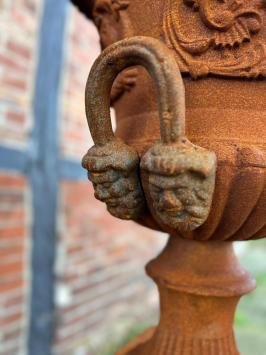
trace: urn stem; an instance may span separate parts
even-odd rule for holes
[[[147,273],[157,284],[160,296],[160,320],[157,327],[149,330],[130,344],[123,350],[117,355],[233,355],[239,355],[234,335],[233,326],[236,307],[241,297],[255,288],[255,282],[251,275],[242,268],[237,259],[231,242],[198,242],[170,237],[166,247],[161,254],[147,265]]]

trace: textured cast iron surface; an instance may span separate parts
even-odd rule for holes
[[[159,324],[156,328],[148,331],[121,350],[118,355],[204,355],[239,355],[236,345],[232,326],[236,307],[240,297],[254,289],[255,283],[247,272],[242,268],[234,254],[232,243],[226,242],[211,242],[205,243],[170,237],[167,246],[161,254],[147,265],[147,274],[154,279],[159,288],[161,313]]]
[[[137,155],[141,163],[141,180],[136,166],[134,177],[146,195],[141,212],[133,215],[138,222],[151,228],[168,232],[172,236],[162,254],[147,266],[147,271],[157,284],[160,292],[161,315],[158,327],[149,330],[121,351],[118,355],[156,355],[197,355],[201,354],[238,355],[233,333],[233,321],[235,308],[240,297],[255,288],[254,282],[238,263],[232,249],[232,241],[264,238],[266,234],[265,144],[266,138],[266,0],[148,0],[105,0],[79,1],[91,6],[87,15],[92,17],[99,31],[103,49],[119,40],[136,36],[147,36],[159,39],[166,44],[179,67],[172,76],[178,78],[180,68],[185,88],[186,137],[182,144],[182,116],[179,115],[179,134],[167,135],[164,131],[175,132],[172,126],[173,121],[159,111],[155,82],[141,66],[137,65],[120,73],[114,83],[109,100],[116,110],[117,122],[116,137],[122,139],[127,151],[134,151],[132,160],[138,166]],[[211,209],[206,221],[199,226],[191,221],[208,210],[194,208],[210,203],[212,178],[214,170],[214,156],[213,151],[217,159],[216,177]],[[197,184],[200,175],[206,183],[207,199],[203,182],[198,196]],[[183,96],[177,91],[177,95],[169,96],[173,102]],[[177,210],[181,207],[183,221],[178,220]],[[191,186],[195,196],[190,202]],[[183,222],[188,215],[191,222]],[[194,146],[202,147],[195,150]],[[186,188],[182,191],[183,183]],[[184,143],[184,155],[182,149]]]
[[[264,0],[237,1],[199,0],[188,1],[184,0],[124,1],[98,0],[82,2],[91,5],[91,13],[100,33],[103,48],[123,38],[141,34],[159,38],[164,41],[174,55],[183,75],[186,94],[186,136],[193,143],[215,153],[217,157],[216,183],[211,211],[205,223],[192,231],[181,230],[165,224],[163,220],[158,218],[157,209],[152,207],[152,194],[147,193],[148,204],[152,208],[146,208],[138,222],[155,229],[166,231],[173,235],[196,240],[243,240],[263,238],[266,232],[265,146],[266,134],[266,80],[263,79],[266,67],[266,4]],[[124,71],[116,79],[111,94],[111,100],[117,114],[117,129],[116,136],[121,138],[141,156],[160,138],[160,129],[156,88],[144,69],[138,66]],[[149,180],[142,176],[143,188],[148,191]],[[199,79],[191,81],[191,77]]]
[[[194,230],[205,222],[210,210],[214,188],[215,179],[216,159],[215,154],[192,144],[185,138],[185,108],[183,84],[179,70],[172,53],[161,42],[156,39],[145,37],[133,37],[118,42],[105,49],[93,66],[87,82],[86,93],[86,112],[89,126],[95,145],[85,156],[83,160],[83,165],[88,171],[96,191],[95,196],[107,204],[108,210],[115,216],[124,219],[136,219],[143,212],[144,200],[138,175],[138,157],[131,147],[127,146],[115,137],[112,130],[109,105],[111,87],[115,78],[121,70],[134,65],[143,65],[153,78],[156,84],[158,94],[161,134],[161,140],[148,150],[142,158],[140,165],[147,183],[143,185],[148,204],[156,220],[164,227],[184,231]]]

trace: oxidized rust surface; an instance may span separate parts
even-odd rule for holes
[[[151,39],[143,39],[146,45],[130,39],[117,46],[113,60],[101,67],[101,61],[113,51],[109,47],[93,69],[96,76],[91,84],[96,91],[98,74],[104,79],[97,93],[91,89],[87,91],[87,114],[95,145],[85,156],[83,164],[89,171],[96,190],[96,196],[107,203],[109,211],[120,218],[132,218],[148,227],[168,232],[171,236],[165,250],[147,266],[147,272],[158,285],[161,303],[161,315],[158,327],[149,330],[120,351],[119,355],[238,355],[233,332],[233,318],[238,299],[256,286],[250,275],[239,265],[232,249],[232,241],[266,238],[266,123],[266,0],[74,0],[84,12],[95,21],[99,31],[103,49],[120,40],[137,36],[148,36],[162,41],[169,48],[153,52]],[[117,118],[117,131],[114,137],[109,116],[109,104],[115,107]],[[131,60],[128,51],[131,45],[135,46]],[[181,82],[180,71],[183,79],[185,94]],[[145,52],[147,57],[138,55]]]
[[[263,18],[265,6],[264,0],[226,0],[222,1],[218,0],[180,0],[182,1],[166,0],[165,5],[163,24],[163,32],[166,40],[176,53],[178,60],[183,72],[188,72],[194,77],[204,76],[210,73],[223,76],[242,77],[251,77],[266,76],[266,61],[265,28],[263,28]]]
[[[242,240],[263,238],[266,233],[265,149],[266,133],[266,82],[264,78],[266,65],[266,0],[191,0],[161,0],[148,1],[96,0],[82,2],[92,9],[87,14],[93,17],[99,31],[103,48],[123,38],[138,35],[150,36],[164,41],[172,52],[183,75],[186,99],[186,136],[192,143],[215,153],[217,157],[216,183],[211,211],[205,223],[194,230],[184,228],[178,229],[164,222],[153,207],[151,194],[147,193],[148,204],[152,208],[146,208],[140,222],[153,228],[166,231],[173,235],[198,240]],[[111,91],[111,102],[117,112],[117,129],[116,136],[135,149],[140,157],[161,138],[155,85],[145,70],[138,66],[131,69],[126,69],[117,78]],[[142,175],[143,190],[148,191],[149,181]],[[169,200],[174,201],[176,196],[173,188]],[[188,209],[184,206],[185,213],[189,214]],[[167,179],[161,180],[166,184]]]
[[[158,95],[162,139],[146,152],[141,159],[140,166],[143,172],[143,181],[147,180],[143,187],[149,207],[157,221],[163,226],[179,231],[187,231],[194,230],[205,222],[210,211],[215,181],[216,157],[214,153],[192,144],[185,136],[185,106],[183,82],[178,67],[172,54],[159,40],[147,37],[132,37],[109,46],[100,56],[92,67],[88,80],[86,90],[86,112],[89,126],[95,145],[85,156],[83,160],[83,167],[87,169],[96,191],[95,196],[107,204],[108,210],[115,216],[124,219],[137,219],[143,211],[144,203],[137,170],[139,162],[137,153],[116,138],[112,131],[109,106],[111,86],[115,78],[121,70],[133,65],[143,65],[153,78],[156,84]]]
[[[242,268],[234,254],[232,243],[226,242],[212,242],[204,243],[171,237],[164,251],[155,259],[147,265],[147,273],[158,285],[160,296],[161,314],[158,326],[147,331],[116,354],[118,355],[211,355],[239,355],[236,344],[232,326],[236,307],[241,296],[254,289],[255,283],[247,272]]]

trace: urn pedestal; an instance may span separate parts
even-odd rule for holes
[[[96,197],[106,203],[109,212],[118,218],[132,219],[144,226],[169,233],[170,239],[162,255],[147,265],[147,273],[158,285],[161,303],[161,318],[157,328],[149,330],[118,354],[169,354],[217,355],[238,354],[233,333],[233,321],[235,309],[240,297],[255,288],[255,282],[247,272],[240,267],[232,248],[232,242],[263,238],[266,234],[265,146],[266,142],[266,0],[155,0],[151,1],[129,0],[75,0],[82,10],[96,22],[104,51],[95,64],[88,79],[86,94],[86,108],[88,122],[95,144],[84,157],[83,166],[88,170],[96,192]],[[117,118],[117,130],[114,137],[109,118],[110,103],[115,107]]]
[[[235,256],[232,243],[228,242],[218,242],[206,243],[170,237],[165,249],[158,257],[147,265],[147,273],[157,284],[160,296],[160,320],[158,326],[147,331],[118,352],[118,355],[142,355],[146,354],[183,355],[239,355],[234,337],[233,324],[236,307],[239,301],[240,297],[253,290],[255,286],[255,282],[250,275],[241,266]]]

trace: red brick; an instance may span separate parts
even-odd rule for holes
[[[13,88],[25,91],[27,88],[27,82],[24,80],[16,79],[8,77],[4,77],[2,80],[2,84]]]
[[[30,0],[25,0],[25,2],[24,2],[27,9],[30,11],[31,15],[36,15],[37,11],[37,6],[36,1]]]
[[[19,238],[17,237],[24,238],[26,234],[26,232],[25,227],[20,227],[14,227],[6,228],[3,230],[0,229],[0,239],[6,239]]]
[[[8,70],[14,70],[23,73],[27,73],[28,71],[26,66],[22,65],[17,61],[15,59],[11,58],[10,57],[0,53],[0,65],[4,67]]]
[[[21,192],[11,193],[14,191],[10,192],[5,186],[3,190],[3,188],[0,188],[0,196],[1,206],[0,204],[1,210],[5,203],[12,204],[11,208],[10,205],[8,208],[9,210],[15,208],[17,208],[17,204],[22,204],[24,200],[24,198]]]
[[[25,113],[21,112],[10,111],[6,113],[8,114],[6,115],[8,120],[14,123],[20,124],[24,124],[26,122],[26,118]]]
[[[12,11],[12,16],[11,20],[15,22],[16,23],[20,24],[21,28],[27,29],[27,14],[25,10],[25,9],[22,8],[17,6],[14,3]]]
[[[69,249],[68,247],[68,251],[70,255],[74,255],[74,254],[82,252],[84,249],[85,248],[81,245],[75,245],[71,246]]]
[[[24,253],[25,249],[24,245],[20,245],[18,246],[13,246],[7,247],[5,248],[1,246],[0,249],[0,258],[2,257],[16,255],[22,255]],[[1,263],[1,258],[0,261]]]
[[[6,308],[9,309],[7,308],[17,305],[21,305],[19,304],[23,305],[23,303],[25,296],[21,294],[22,295],[19,295],[15,297],[8,297],[6,301],[4,303],[5,308]]]
[[[79,131],[73,131],[69,130],[71,131],[66,131],[64,135],[66,140],[69,141],[74,141],[79,142],[83,140],[84,138],[84,133]]]
[[[104,313],[105,309],[112,306],[115,302],[113,302],[115,301],[111,302],[107,305],[106,306],[99,315],[99,319],[97,319],[97,321],[91,323],[90,320],[90,316],[96,312],[91,312],[85,313],[81,316],[78,316],[65,324],[65,327],[62,328],[62,333],[59,332],[57,335],[57,339],[58,343],[61,340],[65,341],[70,339],[71,338],[80,338],[80,336],[82,332],[82,330],[76,334],[74,331],[72,335],[66,335],[68,336],[63,335],[64,328],[66,328],[70,326],[73,326],[73,330],[75,329],[74,326],[76,323],[83,325],[83,331],[88,330],[87,322],[88,323],[90,323],[90,329],[94,327],[105,318]]]
[[[12,341],[12,340],[16,341],[22,334],[22,333],[21,329],[16,329],[8,332],[4,332],[3,341]],[[14,355],[14,353],[12,354]]]
[[[5,294],[3,293],[11,291],[16,290],[20,290],[24,288],[25,286],[24,280],[20,279],[19,280],[15,280],[7,282],[4,282],[0,280],[0,294]]]
[[[0,317],[0,325],[2,326],[6,326],[11,323],[18,322],[21,320],[23,314],[21,313],[23,312],[19,312],[15,314],[10,316],[4,317],[1,319]]]
[[[1,227],[1,223],[3,223],[5,225],[9,223],[18,223],[18,222],[22,223],[25,218],[25,210],[21,208],[12,209],[14,208],[11,209],[6,211],[1,211],[0,209],[0,229]]]
[[[24,264],[24,262],[22,261],[12,262],[6,263],[2,263],[0,260],[0,277],[7,276],[14,273],[18,274],[23,272]]]
[[[8,49],[16,54],[17,54],[26,59],[28,59],[32,58],[32,52],[30,48],[26,47],[26,46],[13,41],[9,40],[7,44],[7,47]]]
[[[19,188],[17,187],[21,188],[25,187],[26,181],[26,180],[24,177],[11,175],[1,174],[0,177],[0,184],[1,188],[4,186],[10,188],[14,187]]]

